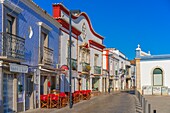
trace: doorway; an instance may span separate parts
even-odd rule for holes
[[[32,75],[29,76],[27,76],[26,79],[26,90],[25,95],[26,93],[25,97],[26,95],[25,99],[26,97],[25,103],[26,101],[25,105],[25,108],[26,110],[31,109],[31,102],[33,107],[33,82]]]
[[[13,81],[14,75],[12,74],[8,74],[4,73],[3,80],[3,101],[4,113],[13,113]]]

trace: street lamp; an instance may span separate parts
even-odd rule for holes
[[[69,15],[69,81],[70,85],[69,83],[70,93],[70,102],[69,106],[71,109],[73,104],[72,101],[72,68],[71,55],[72,57],[71,52],[72,38],[72,27],[71,23],[72,19],[71,21],[72,17],[72,14],[76,14],[77,13],[78,14],[82,11],[78,10],[70,10]]]

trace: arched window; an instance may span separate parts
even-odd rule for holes
[[[154,68],[153,75],[153,86],[163,86],[163,74],[161,69],[160,68],[156,68],[155,70]]]

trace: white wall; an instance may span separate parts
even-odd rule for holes
[[[153,76],[153,70],[156,68],[161,68],[163,71],[163,82],[164,86],[168,86],[170,89],[170,81],[169,83],[170,77],[170,60],[154,60],[150,61],[142,61],[140,62],[140,66],[141,82],[141,89],[143,85],[152,85],[153,81],[152,74]]]
[[[106,56],[103,56],[103,69],[106,69]]]
[[[60,65],[67,65],[68,51],[68,45],[69,35],[66,33],[62,31],[60,32],[62,32],[60,37],[61,39],[60,38],[61,41],[60,52],[61,50],[60,54],[61,52],[61,56],[60,59],[61,57]],[[71,54],[72,52],[72,57],[73,59],[77,59],[77,38],[76,40],[73,36],[72,38],[73,44],[72,45],[72,49],[71,47],[72,51]]]

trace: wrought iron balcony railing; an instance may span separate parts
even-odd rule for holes
[[[72,57],[71,62],[72,66],[71,64],[72,67],[72,70],[77,70],[77,59],[73,59]],[[69,67],[69,59],[67,57],[67,63]]]
[[[99,66],[94,66],[94,74],[101,74],[101,67]]]
[[[0,33],[0,56],[3,56],[8,58],[12,58],[20,60],[24,60],[25,58],[25,39],[16,35],[8,33]]]
[[[44,47],[43,54],[43,64],[45,64],[52,65],[53,63],[53,50],[47,47]]]
[[[89,72],[91,69],[90,64],[85,62],[82,62],[82,71],[85,72]]]

